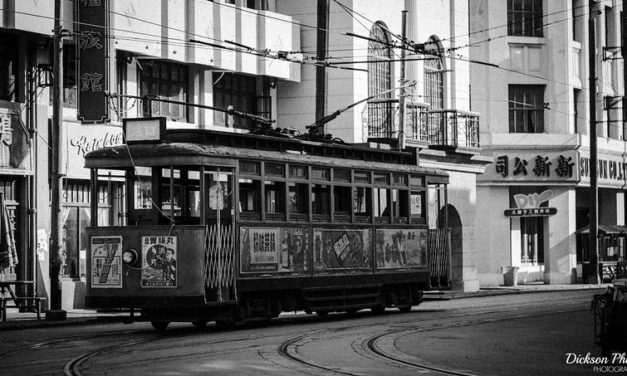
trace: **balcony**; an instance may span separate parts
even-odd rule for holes
[[[408,144],[427,144],[435,148],[442,147],[451,148],[479,148],[479,117],[477,113],[458,110],[437,110],[429,111],[429,106],[423,103],[409,102],[406,106],[406,117],[405,136]],[[398,99],[380,99],[367,102],[368,117],[367,124],[368,139],[398,139]]]
[[[459,148],[480,148],[479,137],[479,114],[477,113],[458,110],[434,110],[428,112],[428,136],[431,146]]]

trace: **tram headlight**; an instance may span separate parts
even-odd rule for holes
[[[128,265],[132,265],[136,263],[138,259],[138,254],[136,250],[132,249],[128,249],[123,251],[122,258],[123,262]]]

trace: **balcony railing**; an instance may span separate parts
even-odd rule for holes
[[[429,112],[428,128],[429,140],[432,145],[456,147],[480,148],[479,137],[479,116],[477,113],[458,110],[434,110]]]
[[[405,135],[407,142],[415,141],[426,142],[434,146],[479,148],[479,115],[476,113],[458,110],[435,110],[429,111],[428,105],[422,103],[410,102],[406,104],[406,118]],[[368,138],[398,138],[398,99],[381,99],[369,101],[367,105],[368,114],[367,127]]]

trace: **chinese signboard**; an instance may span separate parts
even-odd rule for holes
[[[109,0],[80,0],[76,2],[78,17],[76,39],[76,43],[79,52],[78,87],[78,119],[83,122],[100,123],[105,122],[108,118],[108,103],[104,93],[107,89],[109,60],[107,31],[109,16]]]
[[[173,287],[177,287],[177,236],[142,236],[142,258],[141,281],[141,287],[152,288]]]
[[[378,269],[387,268],[393,268],[416,267],[427,266],[427,241],[428,229],[377,229],[376,234],[376,264]]]
[[[494,163],[486,169],[486,175],[480,180],[523,182],[577,182],[579,177],[578,155],[576,151],[570,150],[559,152],[550,151],[546,152],[541,150],[535,151],[530,151],[526,150],[518,152],[496,150],[494,153]]]
[[[94,288],[122,288],[122,269],[121,265],[122,251],[122,237],[118,236],[97,236],[91,238],[91,286]]]
[[[6,167],[20,169],[30,169],[29,157],[30,153],[30,137],[25,126],[21,121],[20,116],[20,109],[19,104],[9,103],[5,103],[6,108],[0,108],[0,167]]]

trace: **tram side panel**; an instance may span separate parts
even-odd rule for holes
[[[100,309],[115,308],[146,308],[168,306],[197,306],[204,303],[205,295],[204,272],[203,268],[206,250],[204,246],[206,234],[204,226],[145,226],[143,227],[96,227],[88,228],[90,243],[87,260],[87,286],[86,303],[87,307]]]

